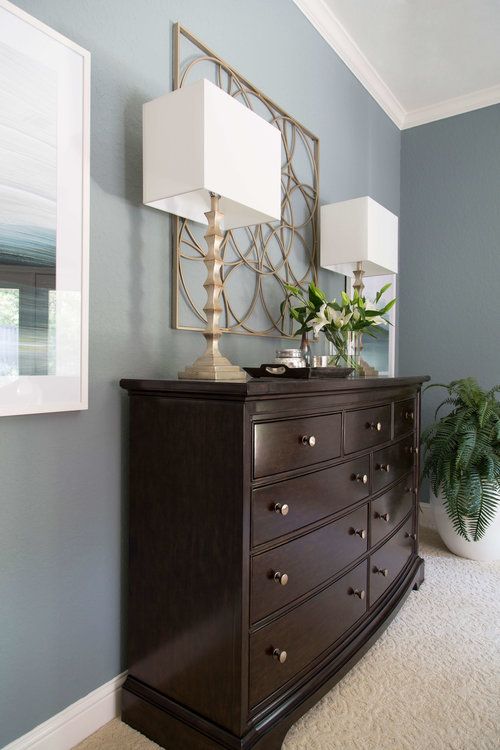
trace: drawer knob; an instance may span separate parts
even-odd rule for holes
[[[380,519],[386,522],[389,522],[390,518],[390,514],[388,512],[381,514],[377,512],[374,516],[378,519]]]
[[[381,569],[376,566],[373,568],[373,572],[376,574],[380,574],[385,577],[389,576],[388,575],[388,570],[387,568]]]
[[[413,533],[405,532],[405,538],[410,538],[408,539],[416,540],[417,536],[416,533]]]
[[[288,504],[275,503],[274,508],[275,513],[280,514],[285,517],[289,512],[289,508]]]
[[[301,437],[301,440],[302,444],[307,445],[311,446],[309,447],[314,447],[316,444],[316,439],[314,435],[309,436],[305,435]]]
[[[351,478],[352,478],[353,481],[356,481],[364,484],[365,486],[368,482],[368,475],[366,474],[353,474]]]
[[[409,454],[413,454],[418,455],[419,450],[418,447],[410,446],[406,449]]]
[[[363,600],[365,597],[365,590],[351,589],[350,588],[349,595],[357,596],[359,599]]]
[[[273,658],[283,665],[286,661],[287,657],[287,653],[285,650],[281,650],[277,648],[276,647],[273,651]]]
[[[406,488],[405,486],[405,492],[408,493],[412,494],[414,490],[413,489],[411,486],[407,486]]]
[[[382,423],[380,422],[370,422],[366,424],[366,428],[368,429],[375,430],[379,433],[382,429]]]
[[[273,577],[275,581],[281,585],[282,586],[286,586],[288,582],[289,579],[287,573],[275,572]]]
[[[390,472],[390,468],[391,468],[389,464],[377,464],[376,469],[377,470],[383,472]]]
[[[365,529],[352,529],[351,532],[352,535],[358,535],[361,539],[365,539],[367,535],[367,533]]]
[[[414,417],[414,412],[412,411],[408,411],[407,409],[404,414],[404,419],[407,421],[413,421]]]

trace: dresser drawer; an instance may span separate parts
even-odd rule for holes
[[[416,406],[415,399],[411,398],[404,401],[396,402],[394,404],[394,438],[398,437],[414,429],[415,425]]]
[[[413,539],[414,529],[413,513],[404,526],[376,552],[370,556],[370,606],[377,600],[397,577],[413,552],[415,543]]]
[[[369,457],[365,456],[333,467],[257,489],[252,492],[252,542],[253,546],[294,531],[360,501],[369,495],[369,483],[363,484],[363,478],[369,478]]]
[[[413,492],[413,477],[409,475],[387,492],[375,500],[371,504],[371,545],[373,546],[377,544],[397,527],[400,522],[405,518],[413,506],[415,496]]]
[[[254,706],[290,680],[330,646],[352,625],[366,612],[366,589],[367,569],[365,560],[338,581],[289,613],[252,634],[250,638],[250,705]],[[286,652],[286,659],[283,664],[278,657],[281,652]]]
[[[259,423],[254,426],[254,477],[258,478],[311,465],[338,457],[341,451],[341,415],[338,413],[320,416],[315,416],[263,423]]]
[[[368,510],[366,505],[345,516],[319,529],[264,553],[254,556],[252,563],[251,588],[251,618],[254,622],[277,610],[311,590],[366,552],[368,539]]]
[[[347,454],[384,443],[391,439],[391,405],[384,405],[359,410],[347,411],[345,417],[344,452]]]
[[[373,493],[392,483],[405,474],[410,471],[414,464],[414,434],[401,441],[378,451],[373,454]]]

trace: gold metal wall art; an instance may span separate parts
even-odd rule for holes
[[[284,282],[304,287],[317,278],[318,229],[319,219],[319,139],[256,88],[179,24],[175,24],[173,30],[173,89],[206,77],[280,129],[282,140],[282,221],[227,231],[221,245],[221,254],[223,259],[220,327],[223,332],[265,336],[292,336],[293,327],[288,315],[281,317],[280,304],[285,295]],[[204,331],[205,325],[203,280],[206,272],[203,261],[206,251],[204,237],[206,226],[172,216],[173,261],[172,327],[183,330]]]

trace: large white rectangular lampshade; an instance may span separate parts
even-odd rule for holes
[[[281,135],[280,131],[213,83],[203,79],[164,95],[145,104],[143,108],[143,136],[144,204],[202,223],[208,223],[204,213],[210,210],[210,191],[221,196],[219,207],[224,216],[224,228],[229,229],[281,219]]]
[[[350,276],[358,262],[362,262],[366,276],[375,276],[398,272],[398,217],[370,197],[366,196],[350,200],[322,206],[320,216],[321,238],[320,263],[322,267]]]

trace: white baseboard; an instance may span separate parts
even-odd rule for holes
[[[3,750],[69,750],[120,714],[120,689],[126,677],[126,672],[124,672],[65,709],[31,731],[3,748]]]
[[[434,528],[435,523],[434,520],[434,514],[433,509],[430,503],[419,502],[420,509],[419,518],[420,525],[425,527]]]

